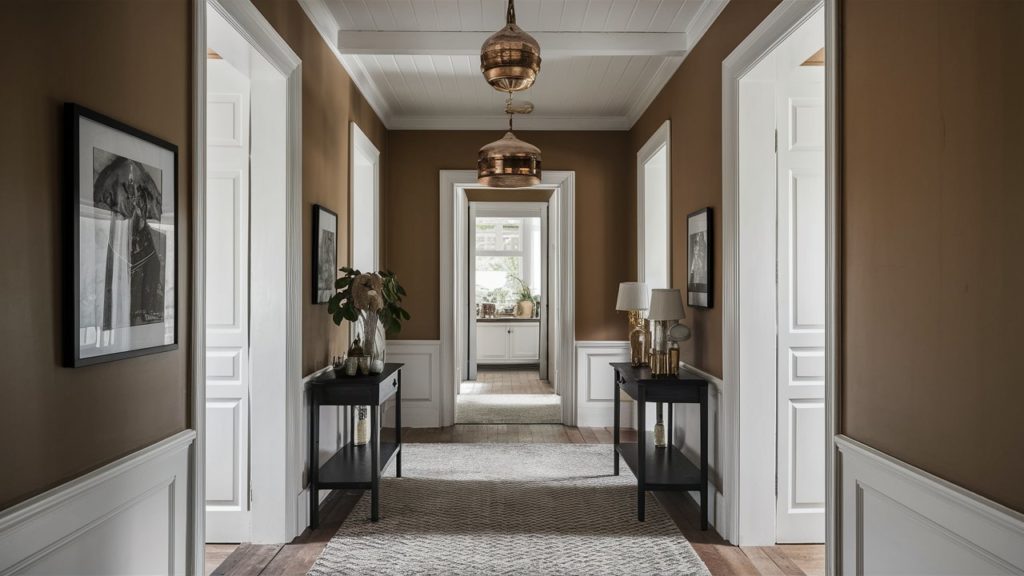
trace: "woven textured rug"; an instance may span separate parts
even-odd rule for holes
[[[611,446],[560,444],[406,444],[403,448],[403,478],[397,480],[390,469],[381,486],[381,522],[369,522],[369,494],[364,495],[308,573],[314,576],[341,575],[626,575],[708,575],[705,565],[653,497],[649,498],[645,522],[636,521],[635,480],[624,464],[620,477],[612,476]]]
[[[461,424],[539,424],[562,423],[561,407],[561,397],[555,394],[460,394],[457,399],[456,414],[456,421]]]

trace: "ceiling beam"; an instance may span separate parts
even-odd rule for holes
[[[542,56],[684,56],[689,48],[686,33],[606,32],[534,32],[530,34],[540,43]],[[485,32],[377,31],[350,31],[340,30],[338,34],[338,50],[342,54],[411,55],[479,55],[481,46],[491,33]]]

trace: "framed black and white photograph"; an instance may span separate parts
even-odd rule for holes
[[[75,367],[177,349],[177,146],[83,107],[69,103],[65,105],[66,135],[66,176],[65,303],[65,364]]]
[[[313,205],[313,243],[312,247],[313,261],[313,303],[318,304],[327,303],[335,292],[335,282],[337,278],[337,230],[338,222],[337,215],[332,211],[320,205]]]
[[[710,207],[688,214],[687,221],[687,302],[690,307],[711,308],[713,304],[712,297],[712,244],[711,211]]]

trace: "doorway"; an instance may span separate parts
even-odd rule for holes
[[[467,250],[468,337],[466,343],[467,378],[459,383],[456,406],[456,424],[539,424],[562,423],[561,401],[549,378],[549,341],[548,301],[550,296],[548,285],[550,253],[548,206],[549,190],[518,190],[507,193],[507,200],[522,200],[535,195],[544,202],[514,202],[474,201],[477,196],[502,196],[500,190],[469,190]]]
[[[828,224],[826,164],[825,15],[822,4],[787,2],[750,36],[766,46],[755,51],[750,38],[736,50],[749,58],[743,68],[729,74],[734,55],[724,64],[726,107],[726,131],[732,121],[736,129],[726,143],[725,243],[726,277],[734,273],[732,292],[726,292],[726,382],[738,383],[738,411],[729,413],[739,421],[738,469],[743,471],[742,482],[738,477],[738,528],[733,541],[742,545],[825,542],[829,473],[826,429],[830,418],[826,400],[826,338],[829,327]],[[781,14],[793,20],[785,28],[776,18]],[[774,27],[775,33],[758,32]]]
[[[299,244],[296,233],[302,228],[295,202],[301,195],[298,179],[297,90],[301,85],[297,58],[278,36],[268,35],[269,26],[255,7],[211,0],[204,5],[205,75],[200,86],[205,124],[199,147],[205,150],[205,182],[197,202],[196,227],[205,233],[197,236],[197,297],[202,307],[195,315],[197,324],[205,327],[196,345],[203,360],[197,361],[196,426],[203,444],[195,471],[203,489],[197,491],[196,513],[205,516],[205,529],[196,543],[282,543],[291,537],[294,500],[288,493],[298,491],[288,472],[297,466],[288,464],[295,455],[289,448],[290,426],[302,404],[289,397],[289,382],[298,381],[298,293],[291,278],[300,279],[293,263]]]

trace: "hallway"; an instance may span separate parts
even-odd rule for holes
[[[668,514],[714,576],[742,575],[747,576],[816,576],[824,574],[824,545],[785,545],[765,547],[738,547],[728,544],[712,529],[705,532],[699,529],[699,512],[692,500],[680,493],[654,492],[657,502]],[[321,525],[314,531],[307,530],[290,544],[278,545],[207,546],[207,574],[221,576],[278,576],[305,574],[358,502],[362,490],[334,491],[321,505]],[[559,425],[456,425],[451,427],[405,429],[402,440],[409,443],[539,443],[612,444],[612,434],[610,428],[578,428]],[[636,432],[623,430],[623,442],[635,442]]]
[[[490,366],[478,369],[477,380],[460,382],[456,408],[456,424],[557,424],[562,421],[561,400],[548,380],[540,379],[537,366]]]

